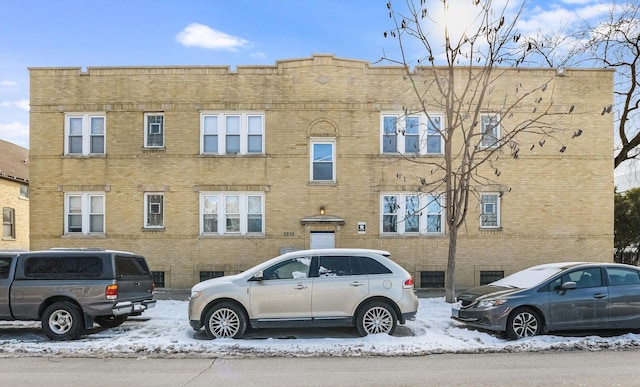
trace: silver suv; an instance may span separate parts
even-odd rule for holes
[[[192,288],[189,306],[189,318],[191,326],[197,331],[204,326],[209,338],[240,338],[249,325],[253,328],[292,327],[328,327],[355,326],[361,335],[384,333],[392,335],[398,323],[402,324],[415,318],[419,301],[414,290],[414,281],[408,272],[389,258],[390,254],[385,251],[358,249],[320,249],[290,252],[265,262],[239,274],[212,279],[198,283]]]

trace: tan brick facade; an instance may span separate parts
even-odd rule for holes
[[[447,253],[447,235],[397,236],[382,233],[381,194],[411,192],[416,186],[397,177],[426,175],[425,166],[404,161],[399,157],[381,154],[381,112],[401,112],[404,107],[416,109],[415,97],[403,76],[403,68],[370,66],[367,62],[317,55],[307,59],[279,61],[275,66],[239,66],[234,72],[225,67],[98,67],[83,72],[78,68],[31,68],[31,248],[67,247],[99,247],[127,250],[146,255],[153,271],[164,272],[165,287],[186,288],[197,282],[201,271],[239,272],[288,248],[309,248],[313,231],[334,232],[335,246],[389,249],[393,258],[414,274],[420,286],[420,272],[445,270]],[[612,261],[613,221],[612,114],[601,114],[602,107],[612,103],[613,72],[598,70],[566,70],[561,77],[552,69],[506,69],[493,94],[507,94],[515,84],[534,85],[549,82],[557,110],[574,105],[573,114],[558,118],[567,130],[548,140],[549,146],[523,151],[517,160],[507,154],[496,163],[500,169],[500,228],[493,230],[480,229],[478,199],[472,198],[471,210],[459,236],[457,270],[458,288],[479,284],[481,271],[504,271],[505,275],[533,264],[564,260]],[[264,115],[263,152],[258,154],[201,155],[201,119],[205,112],[254,112]],[[263,198],[264,232],[253,235],[202,235],[200,226],[201,192],[255,194]],[[98,113],[105,118],[104,154],[83,156],[67,155],[65,146],[68,113]],[[66,231],[65,193],[97,192],[104,196],[104,232],[84,236]],[[310,183],[311,145],[314,140],[333,141],[335,152],[335,183]],[[145,192],[164,193],[163,228],[145,228]],[[164,114],[164,147],[145,149],[145,113]],[[530,114],[528,108],[517,111],[513,121]],[[570,139],[576,128],[584,130],[580,138]],[[357,231],[360,221],[367,225],[364,233]],[[568,145],[565,153],[557,152],[562,144]],[[326,217],[318,217],[321,206]]]

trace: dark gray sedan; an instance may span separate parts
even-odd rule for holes
[[[462,292],[457,298],[458,302],[452,309],[452,318],[469,326],[493,331],[506,332],[509,338],[516,339],[553,331],[608,329],[640,329],[640,267],[609,263],[586,263],[566,262],[541,265],[526,269],[494,282]]]

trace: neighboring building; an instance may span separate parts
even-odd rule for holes
[[[3,224],[0,242],[0,250],[29,250],[29,150],[0,139],[0,205],[2,209],[2,216]]]
[[[316,55],[310,58],[278,61],[275,66],[210,67],[206,66],[141,67],[31,68],[31,218],[31,248],[36,249],[55,247],[101,247],[133,251],[147,256],[159,287],[187,288],[204,278],[235,273],[287,250],[330,246],[388,249],[394,259],[414,274],[418,287],[443,287],[448,243],[443,207],[447,201],[416,193],[422,186],[397,176],[427,176],[427,166],[407,161],[398,154],[427,137],[426,145],[415,158],[423,161],[442,157],[442,139],[432,130],[422,130],[423,115],[402,119],[404,109],[417,112],[419,106],[402,67],[372,66],[367,62]],[[501,100],[516,89],[516,84],[549,85],[547,97],[559,101],[556,112],[574,110],[553,118],[569,130],[547,139],[547,146],[523,150],[517,160],[510,157],[508,148],[497,162],[501,172],[495,185],[484,187],[480,197],[473,197],[470,212],[458,238],[457,280],[459,288],[487,282],[531,265],[550,261],[612,261],[613,223],[612,115],[602,114],[602,107],[613,103],[613,71],[566,69],[561,75],[552,69],[505,69],[492,94]],[[501,111],[498,104],[488,107],[483,126]],[[401,122],[404,137],[387,131],[389,123]],[[515,116],[525,119],[534,109],[524,105]],[[583,130],[581,137],[570,139],[577,128]],[[568,146],[564,153],[557,152],[563,143]],[[415,207],[423,211],[407,217]],[[434,106],[433,117],[442,114]],[[510,125],[508,116],[500,125]]]

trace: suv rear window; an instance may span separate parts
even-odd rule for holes
[[[150,276],[149,270],[144,259],[140,257],[134,257],[116,256],[116,274],[118,278],[127,277],[131,277]]]
[[[391,270],[379,262],[371,258],[359,256],[351,257],[351,269],[353,275],[378,274],[383,274],[392,273]]]
[[[103,269],[103,263],[101,257],[80,257],[31,257],[26,260],[24,268],[25,276],[33,278],[66,279],[94,277],[99,277]]]

